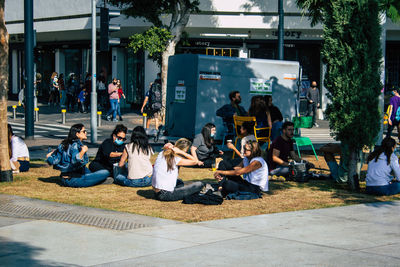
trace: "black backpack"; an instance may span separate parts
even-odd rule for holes
[[[149,96],[149,108],[154,111],[158,111],[161,110],[162,106],[162,93],[161,84],[159,83],[154,82],[151,87],[150,89]]]

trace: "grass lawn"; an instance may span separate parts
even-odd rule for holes
[[[39,199],[58,202],[139,214],[187,222],[194,222],[280,212],[308,209],[312,209],[347,205],[361,203],[382,201],[399,200],[400,195],[389,197],[377,197],[364,194],[365,183],[361,183],[362,193],[352,193],[348,191],[346,185],[338,185],[333,182],[324,180],[315,180],[305,183],[270,181],[270,192],[264,195],[261,199],[245,201],[225,200],[222,205],[217,206],[191,205],[181,204],[181,201],[173,202],[162,202],[155,200],[151,187],[143,188],[131,188],[114,185],[103,185],[87,188],[68,188],[60,185],[59,171],[54,170],[42,161],[32,161],[30,172],[14,175],[14,183],[0,183],[0,193],[22,196]],[[181,168],[179,177],[186,181],[205,181],[214,182],[212,171],[208,169],[201,169]],[[326,173],[328,169],[322,156],[316,161],[312,155],[303,155],[307,159],[313,161],[316,166],[316,172]]]

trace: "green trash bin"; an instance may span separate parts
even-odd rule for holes
[[[295,117],[293,118],[294,128],[312,128],[313,126],[312,116],[302,116],[300,117]]]

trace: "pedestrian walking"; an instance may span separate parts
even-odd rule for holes
[[[112,83],[109,84],[108,89],[108,90],[110,105],[111,106],[109,111],[107,114],[107,119],[109,122],[112,118],[114,122],[119,120],[116,118],[117,114],[117,110],[118,102],[119,98],[118,95],[117,78],[114,77]],[[112,117],[111,119],[111,115],[112,113]]]
[[[50,94],[48,102],[49,107],[52,104],[56,105],[57,102],[58,104],[59,92],[58,78],[58,74],[57,72],[53,72],[50,79]]]
[[[308,109],[307,116],[310,116],[312,111],[312,117],[313,126],[319,127],[319,126],[316,122],[316,112],[318,107],[319,109],[320,105],[320,99],[319,88],[318,90],[316,81],[313,81],[310,88],[308,90],[306,96],[308,103]]]
[[[119,120],[122,121],[123,121],[121,114],[121,107],[120,109],[121,105],[122,97],[125,99],[126,99],[125,95],[124,95],[121,83],[121,80],[118,79],[117,81],[118,91],[118,95],[119,99],[117,109],[117,113],[119,117]]]

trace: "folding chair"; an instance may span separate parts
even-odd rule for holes
[[[258,128],[257,125],[256,119],[255,117],[243,116],[239,116],[233,115],[234,122],[236,134],[235,143],[235,148],[237,145],[238,139],[243,139],[241,138],[245,137],[240,134],[240,127],[245,121],[254,122],[254,135],[257,141],[257,142],[262,141],[268,143],[268,150],[270,145],[271,139],[270,141],[271,133],[271,127],[262,127]],[[235,152],[232,157],[233,159],[235,156]]]
[[[312,126],[312,117],[294,117],[293,120],[295,132],[295,137],[294,135],[293,139],[295,142],[299,158],[300,157],[301,157],[300,151],[300,147],[305,146],[311,146],[312,149],[316,159],[318,162],[318,157],[316,153],[310,138],[301,136],[301,128],[311,128]],[[310,124],[310,120],[311,122],[311,127]]]
[[[240,128],[244,122],[252,122],[256,123],[256,119],[255,117],[243,116],[238,116],[234,115],[233,117],[235,129],[236,135],[235,142],[234,144],[236,148],[238,140],[243,138],[244,136],[240,134]],[[235,156],[235,153],[233,153],[232,158],[236,157]]]

